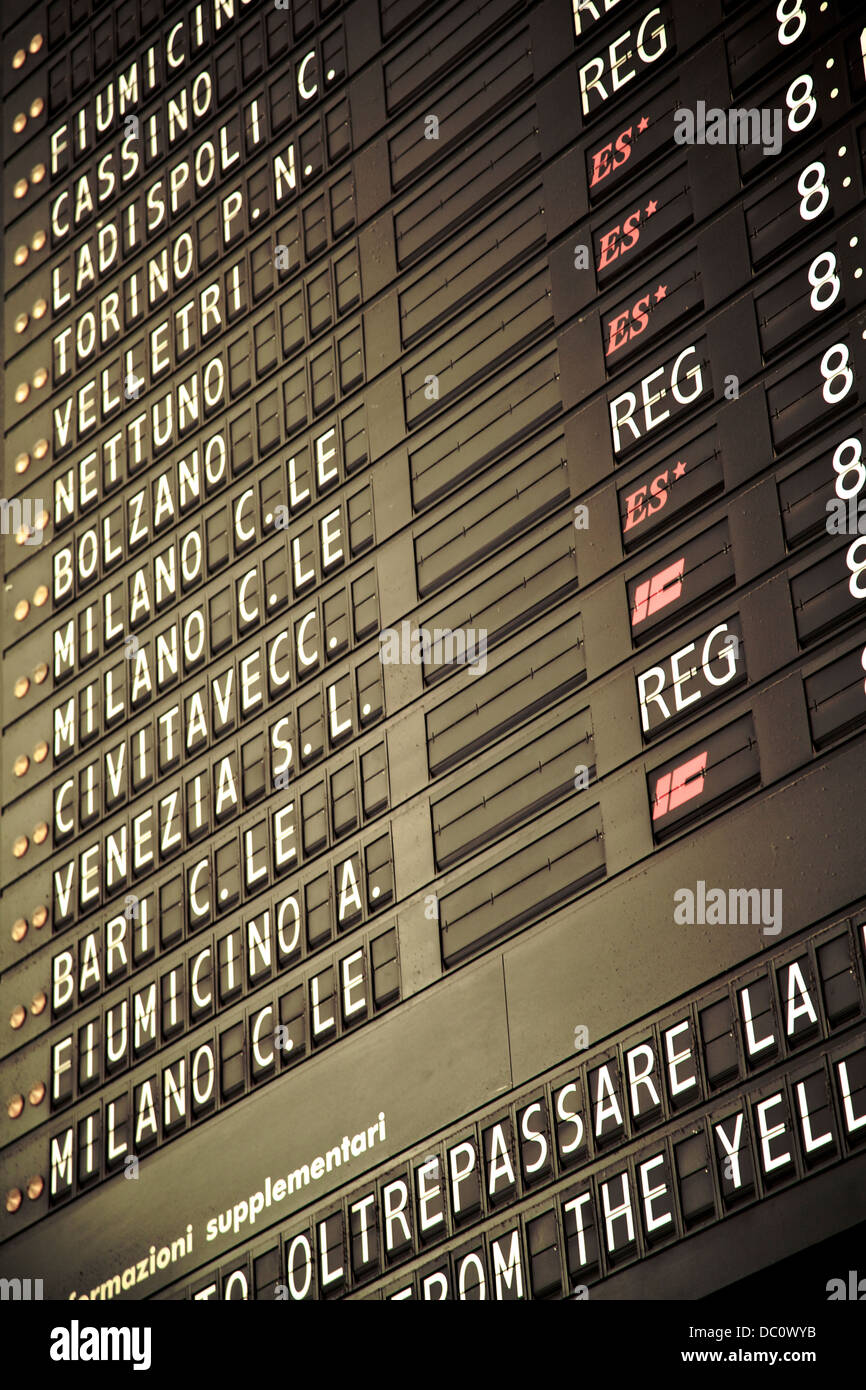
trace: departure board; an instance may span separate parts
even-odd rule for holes
[[[38,1275],[46,1299],[194,1301],[686,1300],[714,1294],[866,1219],[866,879],[857,814],[866,767],[866,26],[858,0],[284,0],[12,0],[4,7],[2,793],[0,932],[0,1265],[7,1297]]]

